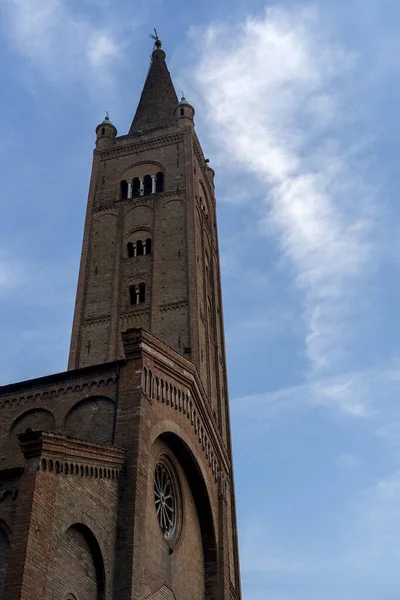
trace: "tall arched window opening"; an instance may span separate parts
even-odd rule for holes
[[[151,254],[152,248],[152,242],[151,238],[147,238],[145,241],[144,246],[145,252],[143,252],[147,255]]]
[[[131,258],[136,256],[136,244],[134,244],[131,242],[130,241],[127,245],[128,257]]]
[[[139,197],[140,195],[140,179],[136,177],[132,180],[132,196],[135,197]]]
[[[127,199],[128,195],[128,182],[124,180],[125,181],[121,181],[120,186],[120,193],[121,199]]]
[[[146,175],[143,180],[144,190],[144,195],[150,195],[152,192],[152,178],[150,175]]]
[[[140,303],[144,303],[145,301],[145,283],[141,283],[138,285],[134,285],[129,287],[130,303],[132,305],[136,305]]]
[[[144,245],[142,240],[138,240],[136,243],[137,251],[137,256],[143,256],[144,252]]]
[[[164,186],[164,176],[163,172],[158,172],[156,175],[156,193],[160,193],[163,192]]]
[[[142,283],[140,284],[139,285],[139,303],[144,303],[145,301],[145,285],[146,284]]]

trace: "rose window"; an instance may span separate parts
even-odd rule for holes
[[[164,463],[160,462],[156,465],[154,480],[154,497],[158,521],[166,539],[170,539],[174,535],[177,521],[177,500],[173,480],[170,471]]]

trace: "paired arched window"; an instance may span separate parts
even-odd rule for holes
[[[145,283],[141,283],[139,284],[133,285],[129,287],[130,304],[135,305],[146,302],[145,301]]]
[[[163,192],[164,188],[164,176],[163,172],[159,172],[154,175],[146,175],[143,177],[136,177],[129,181],[124,180],[120,182],[120,195],[121,199],[128,199],[137,197],[150,195]]]
[[[127,247],[128,257],[131,258],[138,256],[148,255],[151,254],[152,248],[152,242],[151,238],[147,238],[144,240],[138,240],[134,242],[128,242]]]

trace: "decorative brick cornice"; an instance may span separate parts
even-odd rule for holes
[[[186,192],[186,187],[179,187],[177,189],[149,195],[145,196],[121,200],[110,200],[106,202],[95,206],[93,212],[95,214],[110,211],[110,214],[116,215],[116,212],[112,212],[111,209],[117,209],[120,207],[128,207],[133,208],[143,206],[153,207],[155,201],[161,202],[166,199],[184,196]]]
[[[221,462],[217,455],[201,414],[198,408],[198,404],[195,399],[191,394],[189,387],[184,387],[164,374],[153,368],[145,366],[142,372],[142,391],[151,403],[155,400],[186,416],[195,433],[204,455],[205,461],[212,471],[215,482],[218,482],[218,492],[220,497],[226,500],[227,481],[225,471],[221,466]]]
[[[91,317],[84,319],[84,325],[87,326],[91,326],[99,324],[104,324],[110,322],[111,317],[109,316],[111,315],[103,315],[101,316],[95,317]]]
[[[25,433],[19,435],[21,449],[26,460],[36,459],[39,463],[41,471],[47,471],[57,475],[61,474],[75,476],[97,477],[101,479],[118,479],[125,457],[125,450],[115,446],[102,445],[57,434],[28,428]]]
[[[95,150],[94,153],[99,155],[101,160],[108,160],[117,157],[134,154],[164,146],[183,142],[184,131],[180,131],[156,137],[152,137],[147,140],[139,139],[125,145],[118,145],[118,140],[114,146],[105,150],[99,151]]]
[[[137,310],[124,313],[120,314],[120,327],[131,329],[143,323],[142,319],[147,319],[150,314],[150,309],[140,309],[142,310]]]
[[[5,408],[16,403],[20,405],[55,398],[68,393],[86,393],[99,390],[107,385],[116,381],[116,371],[112,372],[106,369],[99,370],[95,375],[90,376],[90,370],[94,370],[90,368],[67,372],[46,378],[26,382],[26,386],[21,386],[18,394],[13,393],[13,389],[17,384],[6,386],[2,389],[0,387],[0,396],[4,397],[0,402],[0,406]],[[60,381],[51,381],[53,378]],[[59,375],[64,375],[63,379]],[[49,379],[49,382],[43,381]],[[88,375],[85,371],[89,371]]]
[[[186,301],[179,301],[181,302],[177,302],[166,304],[160,305],[160,312],[165,312],[175,310],[182,308],[186,308],[188,306],[188,302]]]

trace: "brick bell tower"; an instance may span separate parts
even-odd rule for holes
[[[194,109],[184,97],[178,101],[165,60],[165,54],[157,37],[142,95],[128,135],[119,136],[108,115],[97,128],[74,317],[68,372],[0,387],[0,407],[4,408],[0,434],[0,499],[10,491],[10,506],[3,511],[0,501],[0,600],[54,600],[237,600],[241,598],[219,260],[213,172],[203,154],[194,129]]]

